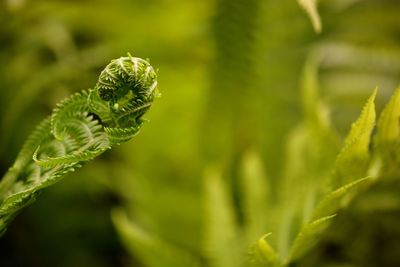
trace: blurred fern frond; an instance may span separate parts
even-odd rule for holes
[[[195,128],[200,134],[204,165],[217,162],[223,166],[215,173],[206,173],[204,190],[179,192],[175,187],[176,176],[186,165],[177,160],[179,166],[185,165],[167,181],[144,173],[135,173],[142,181],[120,183],[136,187],[134,196],[129,196],[128,190],[124,189],[134,229],[136,223],[149,230],[151,236],[177,247],[184,244],[199,258],[204,259],[203,266],[253,266],[277,266],[296,263],[315,245],[327,229],[339,216],[338,211],[343,209],[378,176],[382,175],[380,161],[371,149],[371,133],[375,126],[375,97],[371,97],[360,120],[366,123],[355,123],[355,131],[350,134],[351,144],[341,149],[340,137],[358,111],[370,89],[379,84],[380,96],[388,96],[398,76],[396,29],[398,22],[394,11],[399,8],[390,1],[320,1],[319,10],[324,20],[324,31],[317,36],[312,32],[306,19],[295,1],[229,1],[219,0],[212,23],[215,46],[215,63],[210,69],[211,79],[202,127]],[[321,27],[316,7],[317,1],[300,1],[307,7],[316,28]],[[143,254],[139,241],[130,247],[133,256]],[[193,198],[201,199],[206,207],[202,214],[194,204]],[[203,243],[187,244],[193,237],[190,228]],[[144,265],[154,266],[155,262],[143,256],[142,261]],[[192,221],[194,212],[203,223],[202,227]],[[297,89],[297,81],[301,79],[301,94]],[[366,22],[369,26],[368,30],[360,31]],[[192,186],[200,187],[196,181],[190,180]],[[378,106],[384,102],[377,97]],[[176,229],[175,224],[179,224],[183,229]],[[286,163],[283,152],[286,145]],[[301,120],[292,132],[293,125]],[[170,204],[162,203],[162,198]],[[199,176],[189,174],[190,178]]]

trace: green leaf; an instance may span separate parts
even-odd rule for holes
[[[295,239],[288,257],[287,262],[289,263],[299,258],[303,255],[316,244],[319,240],[322,234],[327,228],[330,224],[332,220],[336,215],[331,215],[319,219],[309,223],[305,225]]]
[[[313,220],[330,215],[336,213],[339,208],[343,205],[344,200],[347,200],[346,197],[353,193],[353,194],[360,190],[361,186],[368,182],[371,177],[365,177],[345,185],[334,191],[325,196],[319,203],[312,216]]]
[[[399,123],[400,117],[400,87],[395,92],[386,106],[382,112],[378,121],[377,128],[377,132],[375,136],[375,146],[377,150],[383,158],[384,168],[389,169],[397,166],[400,159],[400,127]]]
[[[298,0],[298,2],[303,9],[305,10],[309,17],[313,26],[315,31],[318,33],[320,33],[322,29],[322,25],[321,21],[320,16],[317,9],[317,1],[319,0]]]
[[[53,111],[51,118],[52,130],[52,134],[58,139],[62,141],[67,133],[66,127],[67,129],[69,125],[65,123],[68,122],[71,117],[80,117],[84,118],[87,116],[88,106],[87,108],[88,98],[88,93],[85,91],[81,91],[83,92],[76,93],[57,104],[55,109]]]
[[[20,151],[15,162],[14,167],[21,168],[26,164],[32,160],[32,157],[34,153],[37,149],[38,145],[46,140],[51,139],[51,122],[50,117],[48,117],[41,122],[28,138],[23,146]]]
[[[352,124],[351,129],[348,135],[345,140],[345,146],[353,145],[355,150],[356,148],[362,152],[365,151],[370,139],[370,133],[375,124],[375,116],[376,118],[375,109],[375,105],[374,103],[377,92],[377,89],[375,89],[372,94],[363,108],[359,118]]]
[[[241,252],[238,226],[237,226],[234,209],[227,186],[223,183],[221,175],[215,170],[209,169],[205,175],[205,193],[204,197],[205,205],[205,228],[204,232],[205,238],[205,254],[210,260],[210,265],[214,267],[224,267],[228,266],[233,267],[240,266],[240,261],[242,257]]]
[[[138,133],[140,129],[143,124],[143,120],[136,125],[131,127],[121,128],[115,128],[105,127],[104,130],[107,135],[111,145],[118,144],[125,142],[129,140],[134,137]]]
[[[377,90],[375,89],[373,93],[363,108],[360,117],[352,125],[349,133],[344,142],[344,146],[338,156],[336,162],[334,179],[333,183],[339,186],[365,176],[367,171],[369,160],[370,162],[370,154],[369,150],[371,139],[371,134],[375,125],[375,119],[376,117],[374,100],[376,96]]]
[[[251,247],[250,252],[250,258],[251,256],[250,262],[251,262],[256,266],[265,267],[269,267],[280,266],[280,263],[279,256],[277,253],[266,240],[271,234],[272,233],[268,233],[263,236]]]
[[[112,219],[122,240],[128,249],[132,251],[132,254],[136,256],[148,267],[159,267],[161,266],[166,267],[189,266],[194,266],[192,267],[200,266],[199,260],[190,253],[171,244],[163,240],[156,236],[150,234],[128,219],[126,213],[122,210],[116,209],[112,211]]]
[[[270,190],[262,164],[260,157],[253,151],[249,151],[244,156],[242,164],[241,182],[241,186],[243,202],[243,207],[246,239],[251,242],[264,233],[267,228],[268,212],[270,205],[269,200]]]

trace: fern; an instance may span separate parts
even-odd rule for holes
[[[350,182],[355,178],[360,178],[366,175],[367,167],[369,163],[370,159],[369,145],[370,145],[372,131],[375,125],[375,116],[376,118],[374,101],[376,94],[376,89],[371,97],[367,101],[358,120],[354,122],[349,133],[344,142],[344,146],[338,156],[336,163],[336,180],[338,181],[339,185]]]
[[[205,225],[204,229],[205,243],[205,251],[206,257],[210,259],[210,266],[217,267],[222,267],[227,266],[238,267],[243,266],[241,261],[242,251],[242,241],[239,235],[239,230],[231,197],[226,188],[221,176],[217,171],[209,170],[205,176],[204,202],[205,204]]]
[[[398,122],[400,117],[400,88],[398,88],[384,110],[383,110],[381,115],[378,121],[377,129],[377,133],[374,139],[375,146],[377,153],[375,160],[376,165],[379,169],[376,171],[381,171],[383,170],[386,176],[395,176],[399,168],[399,162],[400,158],[399,151],[399,145],[400,127]]]
[[[261,237],[250,249],[249,253],[252,258],[253,259],[249,261],[255,266],[269,266],[267,267],[279,266],[280,262],[279,260],[279,256],[277,253],[266,240],[271,234],[272,233],[268,233]]]
[[[58,181],[65,175],[80,167],[86,162],[94,158],[114,146],[131,139],[140,129],[144,121],[142,117],[150,107],[157,94],[157,76],[152,66],[145,60],[135,57],[129,56],[113,60],[101,73],[95,88],[75,94],[58,104],[53,111],[52,115],[43,121],[30,136],[21,150],[14,164],[5,175],[0,183],[0,233],[4,233],[7,226],[15,215],[23,208],[34,201],[37,196],[42,190]]]

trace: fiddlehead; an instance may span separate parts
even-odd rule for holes
[[[0,182],[0,233],[4,231],[6,226],[19,210],[33,201],[38,193],[44,188],[56,182],[65,174],[73,171],[84,163],[99,155],[113,146],[131,139],[139,130],[143,122],[142,116],[150,107],[154,99],[158,95],[156,89],[157,84],[156,73],[150,64],[145,60],[133,57],[128,54],[128,56],[113,60],[102,72],[96,85],[93,89],[77,93],[58,104],[51,116],[43,121],[31,135],[22,149],[14,164]]]

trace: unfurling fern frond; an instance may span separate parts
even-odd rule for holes
[[[66,174],[73,171],[84,163],[103,153],[114,145],[127,141],[137,134],[143,123],[142,117],[157,96],[157,75],[153,68],[147,61],[140,58],[133,57],[128,54],[128,56],[113,60],[102,72],[94,89],[77,93],[58,104],[51,116],[43,121],[31,135],[23,147],[14,164],[5,175],[0,183],[0,234],[4,232],[11,219],[24,207],[33,201],[42,189],[56,182]]]

